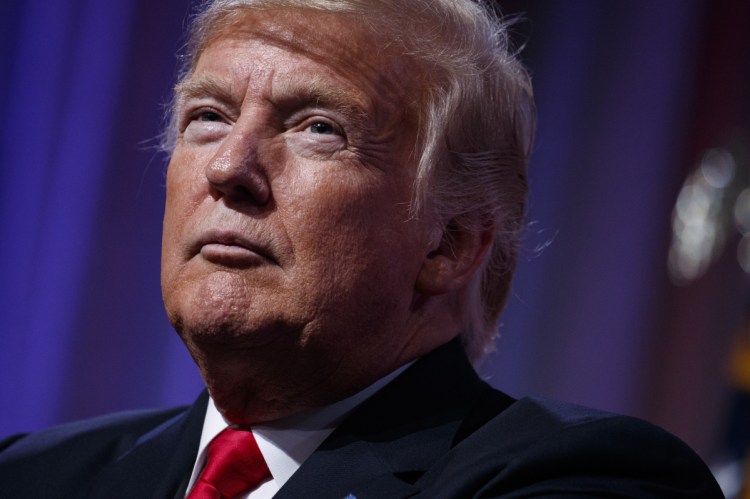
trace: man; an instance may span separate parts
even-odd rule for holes
[[[208,391],[189,409],[110,416],[4,441],[0,460],[0,490],[9,497],[386,497],[519,497],[536,496],[721,497],[708,470],[683,443],[644,422],[538,399],[514,400],[480,381],[470,366],[489,348],[512,274],[527,187],[525,173],[533,126],[533,104],[528,76],[508,49],[503,26],[470,0],[317,0],[216,0],[194,20],[187,68],[175,90],[163,238],[162,285],[167,314],[202,372]]]

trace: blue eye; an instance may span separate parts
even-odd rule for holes
[[[222,117],[217,113],[209,111],[205,111],[200,113],[196,118],[198,121],[211,122],[215,122],[222,121]]]
[[[327,123],[323,122],[315,122],[309,126],[310,133],[325,134],[331,134],[335,133],[333,126]]]

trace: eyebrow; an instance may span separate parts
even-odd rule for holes
[[[328,78],[312,77],[302,81],[282,80],[274,85],[274,94],[269,102],[276,108],[284,111],[305,107],[322,107],[332,109],[343,115],[356,126],[364,126],[368,120],[370,114],[367,110],[367,104],[358,93],[339,86],[333,86]],[[233,85],[231,80],[211,75],[204,75],[197,78],[189,78],[177,84],[175,90],[177,109],[188,99],[198,99],[210,97],[226,103],[237,102],[237,95],[230,90]]]
[[[296,108],[308,106],[328,108],[342,114],[356,124],[362,125],[369,119],[368,103],[356,92],[340,86],[335,86],[327,79],[315,77],[301,81],[294,81],[280,82],[275,92],[278,96],[273,105],[279,107],[291,107]]]
[[[178,105],[186,99],[196,99],[208,97],[212,97],[224,102],[229,102],[233,101],[235,97],[231,91],[231,82],[227,80],[210,75],[206,75],[199,78],[189,78],[177,84],[175,88],[176,101]]]

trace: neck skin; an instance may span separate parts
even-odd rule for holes
[[[418,297],[413,304],[413,311],[401,337],[406,339],[397,355],[369,359],[365,363],[369,369],[361,369],[360,359],[367,356],[368,352],[356,351],[347,352],[338,359],[332,359],[325,356],[326,351],[316,352],[317,345],[304,345],[307,355],[296,356],[294,362],[286,362],[278,357],[289,351],[289,346],[274,344],[244,348],[233,345],[188,345],[199,367],[210,394],[223,417],[232,424],[251,425],[272,421],[331,404],[350,396],[397,369],[455,338],[460,331],[458,307],[459,300],[449,294],[430,297]]]

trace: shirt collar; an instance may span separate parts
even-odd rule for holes
[[[303,412],[284,418],[252,427],[253,434],[272,475],[271,481],[275,490],[280,489],[314,451],[333,431],[345,416],[404,371],[412,364],[409,363],[388,374],[354,395],[330,405],[320,408]],[[205,417],[198,452],[187,491],[191,489],[204,465],[206,448],[213,438],[229,426],[210,397]]]

